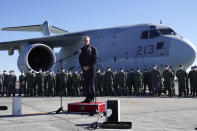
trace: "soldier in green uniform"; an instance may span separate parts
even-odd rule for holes
[[[24,96],[27,96],[26,87],[26,77],[24,71],[22,71],[20,76],[19,77],[19,95],[17,96],[21,96],[22,92],[24,93]]]
[[[10,73],[8,79],[8,90],[9,88],[8,92],[8,96],[10,96],[12,93],[14,97],[16,93],[16,78],[17,80],[15,73],[14,75],[14,71],[12,70],[10,70]]]
[[[59,84],[60,82],[59,81],[60,77],[59,79],[60,71],[61,70],[58,70],[56,76],[56,81],[55,92],[55,96],[60,96],[60,89]]]
[[[194,81],[195,81],[194,84],[192,97],[197,96],[197,66],[194,67],[195,74]]]
[[[189,79],[187,71],[186,73],[187,74],[186,81],[186,94],[188,97],[189,93]],[[186,71],[185,67],[184,70]]]
[[[38,92],[38,96],[46,96],[47,94],[47,93],[46,89],[44,89],[45,75],[42,71],[42,69],[40,69],[38,74],[36,76],[36,83]]]
[[[96,87],[95,85],[96,89],[96,95],[98,96],[102,96],[103,94],[103,76],[100,70],[101,69],[97,69],[96,74],[95,83]]]
[[[113,82],[114,88],[114,95],[116,96],[120,95],[119,90],[119,83],[118,79],[119,73],[118,75],[117,71],[114,71],[114,78]]]
[[[33,96],[34,91],[33,88],[34,90],[35,77],[32,70],[30,69],[29,68],[29,72],[26,76],[27,84],[27,96]]]
[[[0,92],[1,96],[4,96],[3,89],[3,76],[0,72]]]
[[[175,93],[175,72],[172,68],[172,66],[169,66],[169,69],[172,73],[172,79],[171,77],[172,83],[172,96],[173,96],[177,95]]]
[[[114,74],[111,70],[111,67],[108,67],[108,69],[104,76],[105,86],[104,88],[105,92],[106,97],[107,96],[112,95],[110,96],[114,95],[114,91],[113,84]]]
[[[132,95],[132,74],[134,74],[133,68],[132,70],[131,68],[130,72],[127,73],[127,78],[126,83],[127,91],[129,95]]]
[[[183,93],[185,97],[186,95],[186,82],[187,76],[186,72],[183,67],[183,65],[181,65],[180,64],[179,69],[176,73],[176,75],[178,79],[178,83],[179,97],[182,96],[182,92]]]
[[[37,86],[36,83],[37,85],[36,80],[36,75],[35,71],[32,72],[33,76],[33,96],[37,96]]]
[[[68,74],[67,83],[67,91],[69,96],[75,96],[73,86],[72,75],[72,71],[70,71],[66,74]]]
[[[60,92],[60,97],[61,95],[64,96],[68,96],[67,84],[68,76],[68,75],[63,68],[62,68],[61,72],[59,76],[60,80],[59,78],[60,84],[59,82]]]
[[[153,91],[153,95],[157,95],[160,96],[161,95],[162,87],[162,79],[161,81],[162,75],[159,69],[157,69],[157,65],[155,64],[154,63],[152,71],[150,72],[151,80],[151,87]]]
[[[137,90],[136,95],[138,96],[139,95],[143,95],[143,75],[140,70],[140,66],[139,68],[138,66],[137,71],[135,75],[135,85]]]
[[[80,74],[78,74],[78,70],[77,72],[76,68],[72,76],[72,82],[73,92],[74,96],[80,96]]]
[[[47,76],[46,79],[47,77],[47,86],[48,84],[47,92],[48,90],[47,95],[50,96],[55,96],[55,75],[52,69]]]
[[[169,66],[167,65],[165,65],[165,70],[163,72],[163,76],[164,80],[163,85],[164,83],[164,94],[166,95],[167,90],[168,91],[168,95],[171,96],[172,96],[172,75],[173,75],[172,71],[169,70]]]
[[[151,78],[150,80],[151,76],[150,78],[150,73],[147,68],[146,68],[143,74],[144,79],[143,83],[144,87],[143,91],[143,95],[146,95],[146,89],[148,88],[146,88],[148,85],[149,94],[152,95],[152,91],[150,83]]]
[[[127,95],[126,88],[126,81],[127,77],[126,73],[125,73],[123,68],[121,68],[119,73],[118,76],[119,90],[120,95],[122,95],[126,96]]]
[[[84,71],[80,70],[80,94],[81,96],[85,96],[84,83],[83,72]]]
[[[193,95],[193,90],[195,87],[195,76],[196,78],[195,74],[196,74],[193,66],[192,65],[191,70],[188,75],[188,77],[190,81],[190,90],[191,94],[189,95]]]

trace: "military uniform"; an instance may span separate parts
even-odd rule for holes
[[[79,74],[75,72],[72,76],[72,79],[73,91],[74,96],[80,96],[80,75]]]
[[[102,96],[103,94],[103,77],[102,73],[98,72],[96,74],[95,84],[96,86],[96,95],[99,96],[99,95]]]
[[[61,72],[59,76],[59,81],[60,81],[59,85],[60,89],[60,95],[64,96],[68,96],[67,83],[68,78],[68,74],[64,73],[66,72]]]
[[[44,78],[43,91],[43,96],[49,96],[48,91],[48,84],[47,75],[44,74]]]
[[[75,92],[73,87],[73,83],[72,74],[71,71],[68,75],[67,83],[67,87],[68,95],[70,96],[74,96],[75,95],[74,92]]]
[[[176,94],[175,91],[175,71],[171,70],[172,72],[172,95],[174,96]]]
[[[189,72],[188,77],[190,80],[190,91],[192,96],[193,94],[193,89],[194,89],[196,85],[195,84],[195,79],[196,75],[194,74],[196,74],[195,69],[194,71],[193,69]]]
[[[127,95],[126,88],[126,81],[127,77],[126,73],[122,71],[122,72],[119,73],[118,76],[119,90],[120,95],[125,95],[123,96]]]
[[[105,85],[104,83],[105,86],[104,87],[105,95],[107,96],[112,95],[110,96],[114,95],[113,81],[114,77],[114,73],[111,71],[107,71],[104,76]]]
[[[170,70],[166,69],[167,70],[163,71],[163,76],[164,80],[163,85],[164,83],[164,93],[165,95],[168,90],[168,93],[171,97],[172,95],[172,78],[173,74]]]
[[[81,70],[80,75],[80,95],[86,96],[85,95],[84,82],[83,74]]]
[[[195,70],[195,75],[194,79],[195,83],[194,81],[193,93],[192,96],[195,97],[193,96],[197,96],[197,70]]]
[[[36,96],[37,94],[37,86],[36,77],[36,73],[35,72],[31,73],[33,74],[33,87],[32,85],[33,89],[33,96]]]
[[[150,72],[147,71],[143,73],[144,80],[143,83],[144,87],[143,91],[143,95],[147,94],[146,93],[146,89],[148,88],[146,88],[148,85],[149,94],[152,95],[152,90],[150,85],[151,75],[150,77]]]
[[[3,89],[3,75],[0,74],[0,95],[3,96],[4,96]]]
[[[10,74],[8,78],[8,95],[9,97],[12,93],[14,97],[15,96],[16,90],[16,76],[14,74]]]
[[[44,83],[46,79],[45,76],[45,74],[40,72],[40,74],[39,72],[36,76],[36,84],[37,86],[38,96],[46,96],[47,94],[46,88],[45,90],[44,88],[44,84],[46,83]]]
[[[127,76],[127,90],[130,96],[131,94],[132,96],[132,89],[135,90],[135,73],[136,72],[132,71],[128,73]]]
[[[60,77],[60,72],[58,71],[56,75],[56,84],[55,88],[56,86],[55,91],[55,96],[60,96],[60,86],[59,85],[60,81],[58,80],[60,80],[59,75]]]
[[[178,77],[178,82],[179,96],[183,96],[182,95],[183,92],[185,97],[186,95],[186,81],[187,75],[185,70],[181,69],[179,69],[176,73],[177,79]]]
[[[3,91],[2,92],[4,96],[4,94],[8,95],[8,79],[9,75],[4,72],[3,75]]]
[[[47,86],[48,84],[47,88],[48,87],[47,91],[48,91],[47,95],[50,96],[55,96],[55,75],[53,73],[49,73],[46,78],[47,78]]]
[[[161,82],[162,75],[160,71],[161,70],[156,69],[152,69],[151,73],[150,71],[151,81],[151,87],[153,91],[154,95],[156,95],[160,96],[161,95],[162,87],[162,80]]]
[[[32,72],[31,72],[26,75],[27,85],[27,96],[33,96],[33,91],[34,81],[35,79]]]
[[[187,74],[186,81],[186,94],[188,97],[189,93],[189,79],[187,71],[186,73]]]
[[[27,97],[26,84],[26,76],[24,75],[20,75],[19,78],[19,95],[20,97],[23,91],[25,97],[26,95]]]
[[[115,96],[120,95],[119,90],[119,77],[118,79],[119,74],[117,73],[115,73],[114,76],[113,84],[114,86],[114,94]]]
[[[142,95],[143,93],[143,74],[140,72],[136,72],[135,76],[135,80],[136,92],[137,97],[138,95]]]

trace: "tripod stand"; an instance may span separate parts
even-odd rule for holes
[[[61,112],[65,112],[67,111],[63,110],[62,102],[63,98],[62,100],[62,95],[63,87],[60,87],[60,92],[59,90],[60,96],[60,107],[54,112],[57,114],[59,114]],[[71,57],[77,54],[79,51],[77,51],[72,54],[68,56],[64,57],[55,63],[53,64],[57,64],[59,61],[61,65],[61,69],[63,69],[63,64],[62,64],[64,59],[70,58]],[[65,85],[64,84],[64,86],[65,86]]]
[[[56,114],[59,114],[61,112],[65,112],[65,110],[63,110],[62,101],[62,87],[60,87],[60,106],[58,110],[56,110]],[[61,69],[62,67],[63,69],[62,60],[60,60],[61,65]]]
[[[60,106],[58,110],[56,110],[56,114],[59,114],[61,112],[65,112],[65,110],[63,110],[62,101],[62,89],[61,91],[60,102]]]

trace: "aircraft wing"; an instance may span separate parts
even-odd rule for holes
[[[19,49],[22,45],[26,43],[31,44],[41,43],[47,45],[51,47],[63,47],[69,45],[78,41],[82,39],[81,38],[85,35],[83,32],[77,33],[70,33],[58,35],[52,36],[43,36],[43,37],[27,39],[21,40],[12,41],[0,42],[0,48],[1,52],[2,50]]]

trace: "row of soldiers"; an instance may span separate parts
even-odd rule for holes
[[[156,64],[154,64],[152,70],[150,71],[147,69],[144,70],[144,73],[141,73],[139,66],[136,71],[135,73],[133,69],[131,69],[131,71],[126,73],[123,68],[121,68],[119,73],[115,72],[112,72],[110,67],[108,67],[108,71],[105,73],[100,73],[100,70],[97,70],[96,81],[96,86],[97,94],[102,95],[112,95],[110,96],[117,95],[119,96],[124,95],[136,95],[136,96],[140,95],[142,96],[147,94],[146,90],[148,86],[149,95],[155,96],[156,95],[160,96],[163,92],[164,95],[172,96],[176,95],[175,90],[175,76],[177,77],[178,81],[178,95],[179,97],[184,96],[197,96],[197,66],[191,67],[191,72],[190,70],[189,75],[181,64],[179,67],[179,69],[176,73],[172,68],[172,67],[167,65],[165,66],[165,70],[163,72],[158,69]],[[188,84],[190,79],[190,90]]]
[[[182,65],[180,65],[180,69],[176,72],[172,71],[172,67],[166,65],[164,70],[162,73],[158,68],[157,70],[157,65],[154,65],[151,71],[148,71],[148,69],[145,69],[144,73],[141,73],[139,66],[135,72],[132,68],[129,72],[125,72],[123,68],[120,69],[120,72],[113,72],[109,66],[106,72],[102,72],[99,68],[96,73],[95,83],[96,95],[99,96],[123,96],[130,95],[148,95],[147,90],[149,91],[149,95],[155,96],[156,95],[160,96],[163,92],[164,95],[175,96],[175,85],[174,83],[175,79],[175,75],[178,79],[178,86],[179,96],[185,96],[189,95],[196,96],[197,94],[197,67],[192,67],[188,75]],[[60,70],[56,75],[52,70],[47,74],[43,73],[41,69],[38,74],[33,71],[31,69],[27,75],[23,71],[19,77],[19,96],[24,93],[24,96],[80,96],[85,95],[83,88],[83,76],[82,72],[78,73],[76,69],[72,75],[71,71]],[[8,97],[12,93],[14,97],[16,93],[16,76],[14,75],[14,71],[10,71],[9,75],[4,71],[3,75],[0,75],[0,90],[1,96],[7,95]],[[188,84],[188,78],[190,81],[190,91]]]
[[[21,93],[24,92],[24,96],[79,96],[80,94],[80,80],[81,78],[76,69],[73,75],[71,71],[68,72],[63,69],[61,71],[57,71],[59,72],[55,75],[55,74],[52,70],[48,73],[50,74],[44,74],[41,69],[37,74],[30,70],[29,75],[28,73],[25,77],[24,73],[20,76],[19,77],[20,88],[19,91],[19,96],[21,96]]]
[[[150,72],[148,69],[145,69],[144,73],[141,73],[140,69],[138,66],[136,73],[132,68],[130,72],[126,73],[123,68],[121,68],[119,73],[115,72],[112,72],[110,67],[108,67],[108,71],[105,73],[100,73],[100,70],[97,70],[96,81],[96,88],[97,94],[102,95],[112,95],[110,96],[119,95],[117,96],[126,95],[137,95],[135,96],[142,95],[140,96],[145,95],[148,93],[146,91],[148,86],[149,94],[150,95],[154,96],[156,95],[160,96],[162,94],[172,96],[176,95],[175,92],[175,76],[177,77],[178,81],[178,97],[192,95],[193,97],[197,95],[197,66],[191,68],[191,70],[188,75],[182,64],[179,66],[179,70],[177,72],[173,71],[171,66],[166,65],[164,70],[162,73],[158,68],[157,70],[157,65],[155,64]],[[190,80],[190,91],[189,89],[188,80]]]
[[[72,96],[78,96],[82,94],[80,91],[81,91],[81,78],[80,73],[79,75],[76,69],[73,75],[71,71],[67,72],[63,69],[56,74],[51,70],[48,74],[45,74],[40,68],[39,73],[36,73],[30,69],[28,74],[25,74],[23,71],[19,77],[19,89],[18,96],[22,96],[20,95],[24,94],[24,96]],[[8,75],[5,70],[2,76],[0,73],[0,92],[1,96],[11,96],[11,93],[14,97],[16,93],[16,80],[17,78],[13,70],[11,70]]]
[[[15,96],[16,88],[16,81],[17,79],[16,75],[15,75],[13,70],[10,70],[8,75],[4,69],[3,74],[0,74],[0,95],[3,96],[4,96],[5,93],[7,96],[10,96],[12,92],[14,97]]]

